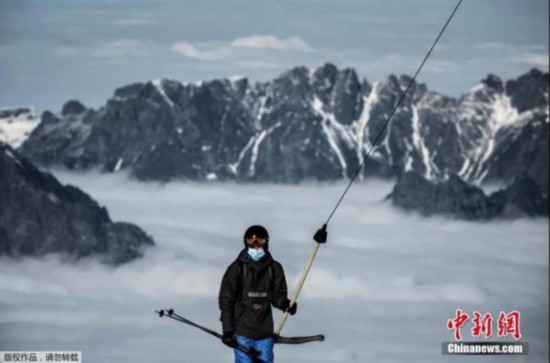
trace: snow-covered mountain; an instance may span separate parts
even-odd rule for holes
[[[40,116],[34,108],[2,108],[0,111],[0,141],[10,144],[14,148],[18,148],[40,122]]]
[[[117,89],[106,105],[97,110],[87,109],[77,101],[67,102],[60,115],[45,111],[39,125],[20,148],[22,153],[41,165],[63,165],[69,168],[87,168],[97,166],[112,172],[126,169],[137,178],[145,180],[167,180],[178,178],[195,180],[230,179],[249,181],[298,182],[306,179],[331,180],[350,177],[364,159],[411,78],[407,76],[392,76],[373,84],[360,79],[353,69],[339,69],[329,63],[315,69],[293,68],[270,82],[250,84],[246,78],[187,84],[165,79],[133,84]],[[423,84],[414,83],[366,163],[360,176],[398,176],[407,171],[413,170],[432,180],[443,179],[454,173],[471,182],[494,181],[508,182],[518,175],[529,175],[548,191],[548,74],[534,69],[517,79],[504,82],[492,74],[457,100],[432,91]]]

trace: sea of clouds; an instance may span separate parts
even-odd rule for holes
[[[176,362],[232,362],[232,352],[214,338],[194,328],[155,315],[154,309],[174,308],[181,316],[220,331],[217,297],[221,278],[226,268],[242,248],[242,233],[251,224],[263,224],[271,234],[270,251],[284,266],[290,291],[294,289],[313,245],[311,235],[324,223],[345,187],[346,183],[287,185],[171,182],[167,184],[139,183],[121,175],[80,174],[54,171],[63,182],[78,186],[108,208],[112,220],[136,223],[155,239],[156,246],[145,250],[145,258],[113,269],[89,259],[75,264],[60,261],[59,256],[19,261],[0,258],[0,350],[82,351],[85,363]],[[283,332],[285,336],[325,334],[327,341],[295,346],[276,345],[275,355],[278,362],[486,362],[488,357],[443,356],[440,342],[453,340],[453,334],[445,325],[458,308],[471,315],[475,311],[493,313],[495,337],[497,331],[496,320],[500,311],[520,310],[522,340],[529,343],[529,354],[521,357],[498,357],[499,362],[548,362],[549,317],[548,308],[549,239],[548,219],[486,222],[467,222],[438,217],[428,218],[398,210],[383,200],[393,186],[388,181],[366,180],[354,184],[329,224],[329,242],[322,246],[300,297],[298,313],[289,319]],[[466,340],[485,340],[471,337],[469,321],[461,331]],[[282,314],[275,312],[275,322]]]

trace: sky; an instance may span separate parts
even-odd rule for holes
[[[284,267],[290,292],[294,290],[313,246],[312,235],[325,219],[345,186],[345,182],[329,184],[273,185],[240,185],[229,183],[202,184],[173,182],[165,184],[140,183],[121,174],[80,174],[56,171],[55,175],[63,182],[78,185],[107,207],[113,220],[134,222],[155,238],[156,246],[146,250],[145,258],[113,269],[90,260],[75,265],[61,262],[55,256],[17,261],[0,258],[0,350],[80,350],[86,363],[181,362],[232,362],[232,353],[221,342],[194,328],[155,315],[154,309],[174,308],[180,315],[218,331],[221,327],[217,299],[222,274],[242,248],[242,234],[249,225],[258,223],[266,226],[270,234],[270,252]],[[548,362],[549,317],[548,266],[548,220],[543,218],[488,222],[464,222],[437,217],[427,218],[397,210],[382,200],[392,187],[391,183],[370,179],[353,185],[328,227],[329,241],[320,248],[298,301],[298,313],[289,319],[282,332],[284,336],[325,335],[326,341],[295,346],[277,345],[275,351],[276,361],[291,363],[365,362],[394,363],[406,361],[429,363],[486,362],[492,360],[482,356],[441,356],[441,341],[453,341],[453,332],[445,327],[458,308],[472,317],[473,311],[493,314],[493,340],[498,340],[496,322],[499,311],[519,310],[522,340],[529,344],[529,354],[521,357],[499,357],[497,362]],[[469,321],[462,330],[463,340],[486,340],[471,337]],[[275,323],[282,315],[276,311]]]
[[[360,77],[372,81],[382,80],[391,74],[413,74],[455,5],[455,0],[386,1],[382,0],[245,0],[226,1],[136,0],[1,0],[0,5],[0,107],[32,106],[58,111],[68,99],[77,99],[94,108],[104,105],[115,89],[134,82],[165,78],[188,82],[245,75],[254,82],[268,80],[295,66],[317,67],[327,62],[356,69]],[[490,72],[505,79],[514,78],[535,67],[548,71],[548,0],[465,0],[419,77],[431,89],[456,97],[470,89]]]

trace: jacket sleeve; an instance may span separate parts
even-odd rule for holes
[[[288,294],[286,280],[283,268],[281,264],[277,262],[273,262],[273,294],[272,305],[277,308],[284,311],[288,307],[289,303],[287,295]]]
[[[219,308],[221,312],[220,319],[222,326],[222,332],[224,333],[234,330],[234,310],[237,299],[239,278],[239,268],[238,263],[234,262],[227,269],[222,279],[219,295]]]

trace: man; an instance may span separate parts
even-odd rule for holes
[[[248,228],[244,235],[244,243],[245,247],[234,262],[227,269],[222,280],[219,296],[219,303],[223,333],[222,342],[227,345],[234,348],[238,345],[249,347],[254,349],[260,353],[260,358],[264,363],[273,362],[274,357],[273,352],[274,340],[273,336],[274,326],[271,305],[283,311],[287,311],[292,315],[296,313],[297,303],[290,307],[290,302],[287,296],[287,287],[284,272],[280,263],[274,260],[268,250],[269,235],[265,228],[257,224]],[[236,363],[252,362],[252,358],[240,350],[234,349]]]
[[[263,226],[255,225],[248,228],[244,235],[244,248],[234,262],[229,265],[222,279],[219,296],[220,319],[222,323],[222,342],[230,347],[234,348],[235,363],[243,363],[254,362],[250,356],[236,348],[238,345],[251,348],[259,352],[262,362],[270,363],[274,361],[273,347],[275,342],[273,335],[274,329],[273,319],[271,306],[294,315],[297,310],[297,304],[290,305],[290,301],[287,296],[287,286],[284,272],[281,264],[275,260],[268,251],[269,243],[269,236],[267,231]],[[319,230],[314,237],[315,240],[322,239],[326,242],[326,232],[324,229],[319,237]]]

